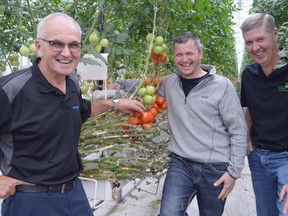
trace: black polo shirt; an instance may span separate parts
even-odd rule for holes
[[[242,77],[241,100],[242,107],[248,107],[249,109],[252,121],[252,127],[250,131],[252,142],[256,147],[274,151],[288,151],[288,64],[274,71],[268,76],[265,75],[259,64],[255,63],[246,68],[243,73]]]
[[[76,79],[71,75],[66,77],[66,94],[64,94],[58,89],[52,86],[44,77],[36,64],[27,69],[14,73],[8,75],[0,79],[0,160],[1,170],[3,174],[17,179],[33,183],[46,185],[62,183],[66,182],[78,176],[82,169],[82,163],[77,149],[80,133],[81,125],[90,116],[91,110],[91,105],[89,101],[82,99]]]

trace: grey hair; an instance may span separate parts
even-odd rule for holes
[[[175,38],[173,44],[173,48],[174,48],[176,43],[185,43],[189,40],[193,40],[194,41],[198,51],[202,48],[202,43],[201,45],[200,40],[198,36],[192,34],[192,32],[188,31],[186,32],[185,32]]]
[[[240,28],[242,31],[244,33],[258,27],[264,26],[267,32],[272,34],[274,31],[276,27],[275,22],[275,20],[273,16],[269,14],[256,13],[256,14],[249,15],[243,22]]]
[[[75,19],[66,14],[58,12],[54,12],[56,13],[52,13],[43,18],[38,24],[37,27],[37,38],[44,37],[45,37],[45,23],[49,20],[55,18],[55,23],[57,23],[57,19],[61,19],[73,24],[79,29],[80,35],[81,37],[82,33],[81,28],[79,24],[77,23]]]

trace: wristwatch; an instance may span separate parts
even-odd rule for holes
[[[120,99],[120,95],[117,95],[113,96],[114,110],[114,111],[118,111],[118,107]]]

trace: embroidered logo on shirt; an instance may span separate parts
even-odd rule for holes
[[[277,86],[278,90],[278,91],[283,92],[288,92],[288,82],[285,82],[283,85],[279,86]]]
[[[80,110],[80,106],[76,105],[71,107],[73,108],[72,109],[75,111],[79,112]]]

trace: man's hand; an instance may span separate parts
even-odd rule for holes
[[[249,136],[249,140],[247,137],[247,157],[254,149],[254,147],[250,138]]]
[[[285,215],[288,211],[288,183],[285,185],[284,185],[280,193],[279,200],[279,202],[283,201],[286,194],[286,200],[284,205],[283,212]]]
[[[11,196],[15,194],[15,188],[17,185],[24,184],[28,184],[24,182],[16,179],[10,178],[12,177],[2,176],[0,174],[0,198],[3,199],[4,199]]]
[[[250,131],[252,126],[252,122],[249,109],[248,107],[244,107],[244,114],[247,125],[247,155],[248,155],[252,152],[254,148],[253,145],[250,135]]]
[[[136,100],[128,99],[120,99],[118,107],[119,111],[124,112],[122,113],[132,114],[134,110],[139,112],[142,113],[145,108],[145,106],[143,104]]]
[[[219,200],[220,198],[223,202],[227,197],[228,195],[232,190],[235,184],[235,182],[236,180],[229,175],[228,172],[225,172],[214,184],[215,188],[216,187],[223,183],[224,185],[222,190],[218,197]]]

